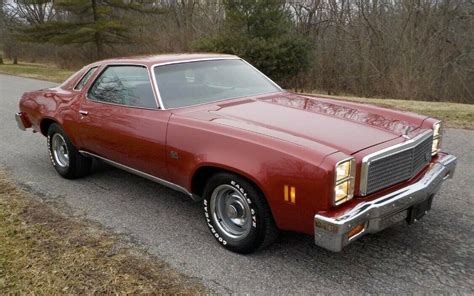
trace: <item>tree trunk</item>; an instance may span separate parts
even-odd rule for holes
[[[100,33],[98,32],[96,32],[94,36],[95,43],[96,47],[96,54],[98,59],[102,59],[104,58],[103,43],[102,37]]]
[[[103,59],[104,57],[104,40],[103,40],[101,32],[99,31],[100,29],[96,27],[96,31],[94,34],[94,40],[96,47],[96,54],[98,59]],[[91,0],[91,4],[93,13],[93,18],[94,24],[97,24],[99,20],[98,9],[97,4],[97,0]]]

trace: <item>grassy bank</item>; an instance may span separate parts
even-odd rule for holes
[[[344,96],[329,96],[321,95],[321,96],[334,98],[338,99],[372,104],[388,108],[418,113],[442,120],[447,127],[455,128],[474,129],[474,105],[470,104],[464,104],[444,102],[431,102],[423,101],[401,100],[374,98],[367,98]]]
[[[474,105],[453,103],[403,100],[366,98],[343,96],[331,96],[334,98],[378,105],[384,107],[397,109],[405,111],[409,111],[426,115],[443,120],[447,127],[457,128],[474,129]],[[51,81],[62,82],[74,72],[68,70],[60,69],[51,65],[28,63],[21,63],[17,65],[8,64],[6,60],[6,64],[0,65],[0,73]]]
[[[115,236],[96,225],[67,217],[59,213],[51,206],[46,204],[39,198],[18,188],[9,180],[4,172],[0,171],[0,291],[7,295],[16,295],[33,294],[37,295],[84,294],[128,294],[191,295],[208,293],[201,284],[178,273],[162,262],[130,246],[126,246]]]
[[[40,64],[36,63],[25,63],[21,62],[16,65],[12,64],[10,60],[5,60],[5,64],[0,64],[0,73],[30,78],[50,81],[59,83],[65,81],[74,71],[67,70],[58,68],[53,65]]]

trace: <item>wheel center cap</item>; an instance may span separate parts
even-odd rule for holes
[[[238,217],[238,211],[234,205],[229,205],[227,208],[227,214],[229,218],[233,219]]]

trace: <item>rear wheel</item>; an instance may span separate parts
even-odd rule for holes
[[[240,253],[250,253],[260,248],[264,248],[273,242],[276,238],[278,234],[271,212],[262,193],[251,183],[242,177],[228,173],[219,173],[212,177],[206,186],[204,194],[204,211],[208,227],[217,241],[226,248],[232,251]]]
[[[91,168],[92,160],[80,154],[74,146],[62,128],[57,124],[53,124],[48,128],[47,141],[49,154],[53,165],[57,172],[63,177],[69,179],[73,179],[82,177],[88,174]]]

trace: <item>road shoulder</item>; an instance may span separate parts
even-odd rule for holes
[[[65,205],[52,204],[39,196],[20,188],[12,182],[5,172],[0,170],[0,242],[0,290],[7,294],[22,294],[26,292],[32,292],[36,294],[87,294],[91,293],[122,294],[204,294],[209,292],[200,282],[178,273],[161,260],[124,241],[120,237],[95,223],[82,219],[71,217],[57,209],[65,209]]]

